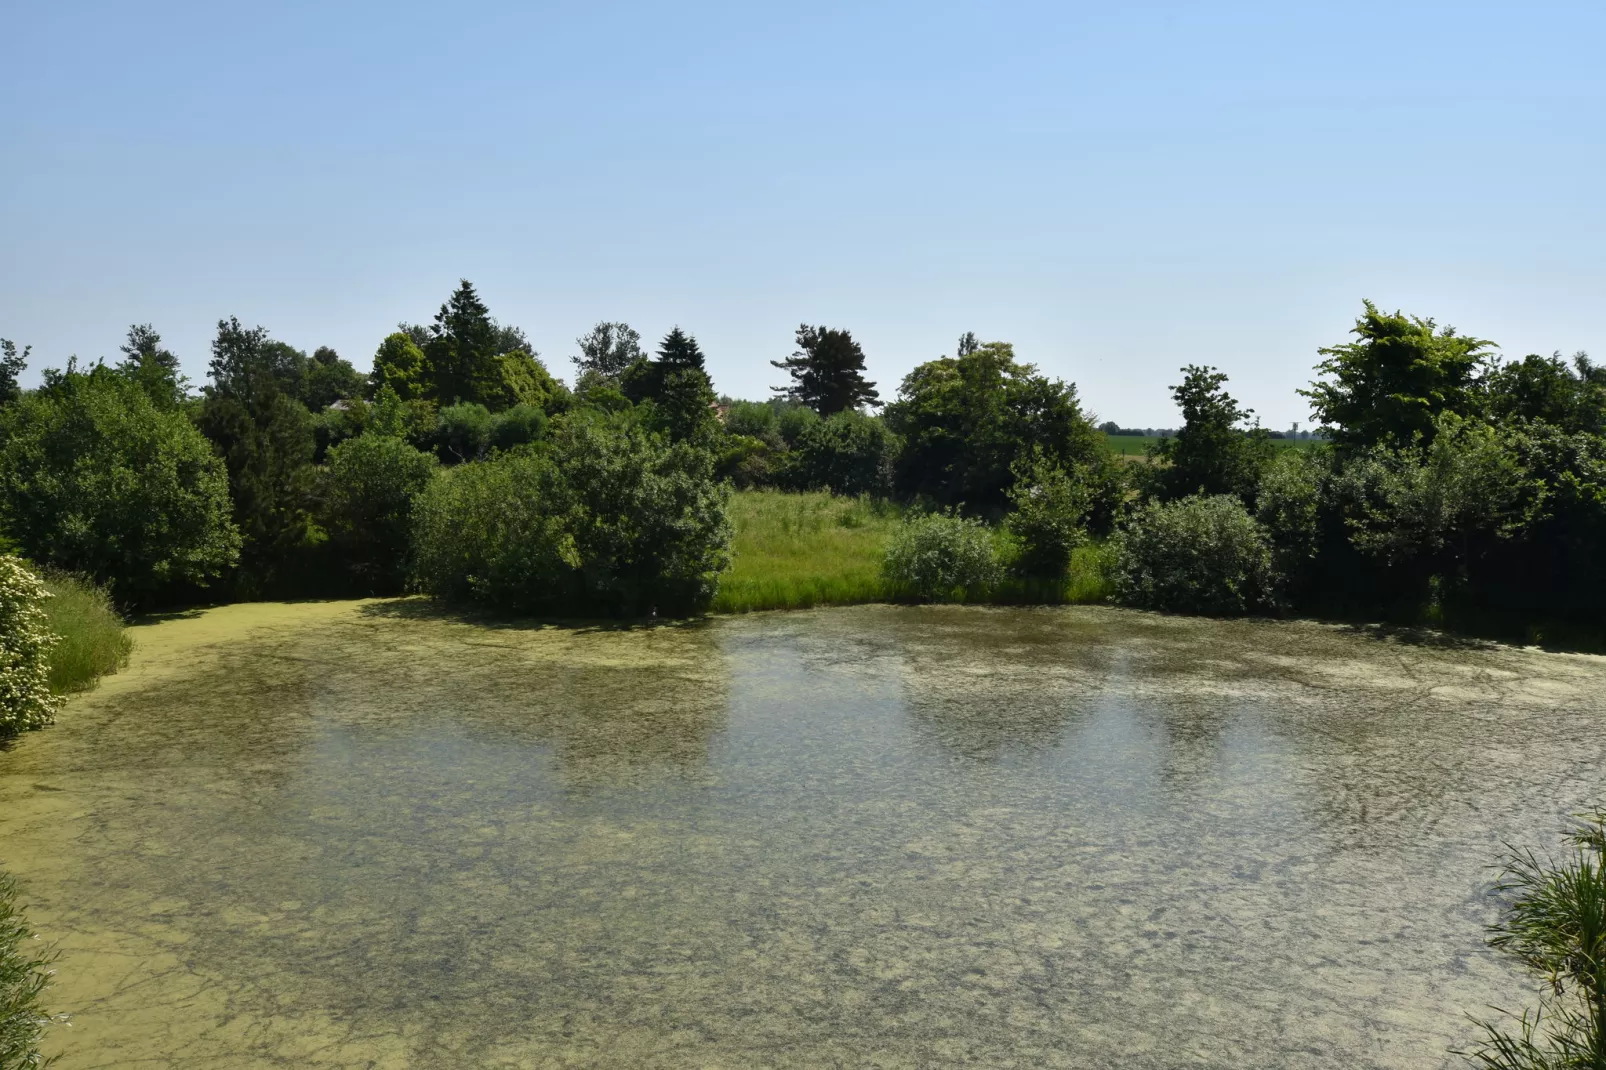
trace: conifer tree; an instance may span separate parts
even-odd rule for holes
[[[661,342],[657,356],[663,374],[686,369],[694,369],[698,371],[706,371],[704,357],[696,341],[695,337],[686,333],[677,325]]]
[[[773,366],[787,371],[793,379],[791,386],[774,388],[774,393],[808,406],[824,417],[863,405],[877,407],[881,405],[874,383],[864,379],[865,357],[862,349],[847,330],[802,324],[795,335],[799,350],[784,361],[771,361]]]
[[[463,279],[446,303],[442,305],[430,328],[430,341],[424,350],[435,375],[435,398],[443,405],[461,401],[475,401],[474,384],[490,376],[492,362],[497,355],[498,328],[469,280]]]

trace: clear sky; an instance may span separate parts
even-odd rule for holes
[[[427,321],[460,276],[474,281],[498,318],[525,328],[553,372],[570,377],[574,338],[599,319],[625,319],[653,340],[678,322],[702,341],[718,390],[764,397],[800,321],[852,328],[886,397],[913,364],[951,351],[961,331],[1013,342],[1020,357],[1075,383],[1092,411],[1130,425],[1175,423],[1167,387],[1185,362],[1215,363],[1273,428],[1309,416],[1294,390],[1308,381],[1317,346],[1342,340],[1365,296],[1500,342],[1506,355],[1606,347],[1606,2],[1531,2],[841,3],[92,3],[0,2],[0,335],[35,346],[35,366],[113,355],[128,323],[152,321],[199,380],[217,318],[233,314],[305,349],[328,343],[366,371],[376,344],[400,320]]]

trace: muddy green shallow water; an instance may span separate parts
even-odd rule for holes
[[[63,948],[53,1006],[74,1016],[53,1038],[63,1067],[1435,1067],[1472,1034],[1463,1012],[1523,998],[1521,981],[1482,948],[1481,929],[1495,914],[1487,883],[1502,840],[1551,845],[1563,816],[1602,795],[1606,661],[1534,652],[1405,644],[1313,625],[1185,621],[1100,609],[861,608],[742,618],[632,632],[484,627],[431,617],[409,602],[233,607],[140,629],[134,665],[0,757],[0,856],[23,880],[36,925]]]

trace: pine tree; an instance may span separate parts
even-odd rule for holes
[[[795,338],[800,349],[784,361],[771,361],[773,366],[787,371],[793,379],[791,386],[774,388],[775,393],[813,408],[822,416],[828,417],[838,412],[866,405],[877,407],[881,405],[874,383],[864,379],[865,357],[862,349],[847,330],[805,325],[799,327]]]
[[[425,351],[436,377],[435,398],[443,405],[463,401],[475,401],[474,384],[490,375],[492,362],[497,355],[498,328],[469,280],[463,279],[436,316],[430,330],[431,337]]]
[[[140,385],[153,402],[163,409],[171,409],[187,395],[188,379],[181,374],[178,358],[161,344],[161,337],[151,324],[130,325],[125,343],[119,347],[125,358],[119,365],[120,370]]]
[[[664,375],[674,371],[689,369],[705,371],[704,357],[694,337],[685,333],[677,324],[661,343],[657,355],[657,361]]]

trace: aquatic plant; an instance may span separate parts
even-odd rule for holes
[[[16,903],[17,889],[15,878],[0,870],[0,1070],[39,1070],[55,1060],[43,1058],[39,1050],[39,1042],[46,1027],[57,1020],[42,1010],[42,996],[49,983],[54,952],[28,947],[38,939],[28,925],[22,910]]]
[[[51,630],[45,604],[51,596],[41,580],[20,559],[12,555],[0,555],[0,739],[50,723],[60,702],[50,689],[50,653],[59,640]]]
[[[1544,984],[1537,1009],[1521,1011],[1513,1028],[1479,1020],[1484,1042],[1466,1054],[1484,1070],[1598,1070],[1606,1066],[1606,808],[1581,815],[1566,835],[1572,853],[1560,859],[1540,858],[1530,851],[1512,850],[1496,889],[1512,897],[1503,919],[1491,928],[1490,945],[1512,956]]]

